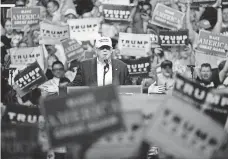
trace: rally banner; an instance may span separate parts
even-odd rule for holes
[[[43,71],[40,67],[38,63],[36,62],[34,62],[23,70],[18,73],[15,77],[14,80],[17,87],[16,90],[19,96],[22,97],[34,89],[38,86],[44,83],[47,79]]]
[[[203,159],[207,159],[212,157],[215,151],[217,151],[221,146],[226,138],[227,133],[225,131],[222,126],[218,125],[218,124],[203,113],[194,108],[192,105],[172,96],[168,96],[166,102],[162,104],[155,114],[148,127],[147,128],[145,139],[149,142],[158,146],[163,149],[164,152],[171,155],[175,158],[180,159],[178,158]],[[191,90],[187,90],[190,92]]]
[[[188,30],[182,30],[174,31],[168,30],[170,31],[162,30],[160,31],[159,32],[159,44],[163,47],[176,46],[180,46],[187,45],[188,43],[188,38],[189,38],[188,34]]]
[[[131,6],[123,5],[113,5],[105,4],[103,7],[103,11],[105,20],[108,21],[116,21],[125,22],[129,22],[129,19],[131,12],[132,7]]]
[[[149,52],[151,44],[150,41],[151,41],[150,36],[149,34],[140,34],[124,33],[120,32],[122,33],[119,33],[119,38],[118,43],[121,55],[132,56],[147,56],[147,52]]]
[[[8,124],[2,123],[1,128],[1,158],[6,159],[32,159],[34,154],[35,149],[38,147],[38,127],[37,125],[21,124]]]
[[[70,31],[70,37],[71,39],[75,39],[80,41],[95,40],[99,35],[100,21],[100,19],[98,18],[88,18],[84,19],[70,19],[67,21],[69,25]]]
[[[148,77],[151,67],[150,57],[141,57],[143,58],[136,59],[130,60],[132,59],[123,59],[122,61],[127,64],[128,70],[131,77],[139,76],[142,77]]]
[[[14,65],[27,65],[35,62],[36,61],[37,61],[42,69],[44,69],[44,55],[42,46],[38,46],[38,47],[14,48],[9,49],[10,56],[11,60],[11,64]]]
[[[10,104],[6,106],[5,114],[3,115],[2,120],[5,123],[26,123],[35,124],[39,122],[44,122],[44,119],[40,112],[40,109],[37,107],[31,107],[18,104]]]
[[[168,0],[157,0],[157,3],[159,3],[169,6],[167,5],[171,5],[172,2]]]
[[[185,14],[177,10],[166,6],[162,4],[158,3],[156,6],[151,20],[150,23],[164,28],[173,29],[180,29],[182,27],[183,21]]]
[[[186,78],[185,78],[178,74],[176,78],[176,83],[175,83],[173,95],[190,103],[194,106],[199,110],[204,112],[205,114],[209,116],[214,120],[221,124],[223,126],[225,125],[228,115],[228,95],[215,93],[212,92],[207,88]]]
[[[84,50],[80,44],[74,39],[72,40],[73,39],[69,39],[62,41],[62,45],[64,49],[65,54],[68,62],[70,62],[74,60],[76,60],[81,57],[84,52]]]
[[[42,38],[39,43],[42,44],[61,44],[61,41],[70,37],[69,26],[67,25],[58,25],[45,22],[41,22],[40,25],[40,33]]]
[[[57,147],[62,146],[68,144],[83,144],[101,136],[106,133],[121,129],[124,125],[123,126],[122,112],[116,90],[113,86],[104,86],[106,87],[93,88],[70,94],[66,96],[57,97],[48,99],[45,99],[42,103],[41,111],[43,111],[43,114],[47,123],[47,131],[49,135],[49,139],[51,147]]]
[[[124,121],[126,128],[123,132],[123,130],[110,134],[105,135],[103,136],[95,143],[93,145],[86,154],[86,159],[91,159],[89,158],[98,159],[102,159],[106,158],[117,159],[123,158],[123,159],[131,157],[136,157],[140,148],[142,142],[144,137],[143,136],[144,129],[143,126],[143,119],[141,110],[140,109],[138,110],[134,110],[126,112],[123,113]]]
[[[199,38],[198,42],[199,42],[197,49],[196,56],[197,62],[197,66],[203,63],[209,63],[211,64],[213,68],[217,68],[218,64],[217,63],[222,60],[224,60],[227,56],[227,54],[224,48],[224,47],[228,45],[228,37],[224,35],[220,34],[216,34],[211,32],[200,30],[199,34]],[[200,59],[201,58],[203,59]]]
[[[11,9],[11,14],[12,20],[11,18],[12,24],[12,28],[15,29],[23,29],[23,28],[25,25],[38,24],[40,19],[40,8],[38,7],[26,8],[18,7],[14,7],[12,8]]]
[[[98,0],[103,4],[108,4],[121,5],[130,5],[130,0]]]

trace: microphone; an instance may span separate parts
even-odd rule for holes
[[[105,64],[104,69],[103,82],[103,87],[105,84],[105,76],[108,71],[109,71],[109,67],[108,60],[106,58],[104,61]]]

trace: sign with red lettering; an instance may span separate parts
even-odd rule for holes
[[[199,34],[199,38],[198,42],[199,42],[197,49],[198,52],[196,52],[196,59],[198,64],[196,65],[199,65],[203,63],[209,63],[211,64],[213,68],[217,68],[218,64],[217,63],[227,57],[227,53],[225,51],[224,47],[228,45],[228,37],[224,35],[220,34],[216,34],[211,32],[200,30]]]
[[[11,15],[12,27],[14,29],[23,29],[23,28],[25,25],[38,24],[40,19],[40,8],[38,7],[26,8],[18,7],[15,7],[11,8],[11,13],[12,11]]]
[[[46,120],[47,124],[47,131],[49,135],[49,139],[51,147],[57,147],[62,146],[67,144],[82,143],[90,142],[104,134],[116,130],[121,129],[123,126],[122,112],[116,90],[113,86],[105,86],[103,87],[93,88],[73,93],[69,95],[62,96],[45,99],[42,103],[42,110]]]
[[[1,158],[6,159],[30,159],[34,158],[32,155],[35,150],[38,146],[38,127],[37,125],[25,124],[8,124],[2,123],[1,128]]]
[[[184,16],[185,14],[177,10],[170,7],[168,7],[162,4],[158,3],[155,8],[151,21],[148,22],[150,23],[164,28],[173,29],[180,29],[182,27],[183,23]]]
[[[43,71],[37,62],[34,62],[26,68],[18,73],[14,79],[16,87],[17,86],[16,90],[19,96],[22,97],[34,89],[38,86],[44,83],[47,79]]]
[[[66,57],[68,62],[70,62],[77,59],[81,57],[84,52],[84,50],[82,46],[74,39],[75,40],[69,39],[62,41],[62,43]]]

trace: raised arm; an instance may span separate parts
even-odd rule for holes
[[[216,33],[220,33],[222,28],[222,11],[221,0],[217,0],[217,2],[215,6],[213,7],[217,8],[217,21],[212,31],[212,32]]]
[[[187,4],[186,18],[186,22],[187,28],[189,31],[189,38],[191,41],[193,43],[195,39],[195,31],[193,30],[193,26],[192,26],[190,18],[190,14],[191,10],[190,9],[191,4],[189,1]]]

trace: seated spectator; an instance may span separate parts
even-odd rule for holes
[[[228,72],[228,64],[227,61],[223,69],[216,74],[214,75],[212,75],[212,69],[210,64],[209,63],[205,63],[201,65],[200,72],[200,73],[199,77],[196,78],[197,82],[198,82],[202,85],[208,88],[213,89],[211,88],[216,88],[223,83],[225,79]]]
[[[41,89],[43,97],[44,96],[49,95],[58,94],[59,90],[60,79],[64,77],[65,77],[65,72],[63,63],[59,61],[57,61],[53,63],[52,68],[53,78],[49,80],[40,86],[38,87]]]
[[[82,62],[81,63],[78,69],[77,74],[72,84],[72,85],[79,86],[101,86],[109,84],[122,85],[126,85],[130,83],[129,80],[129,75],[127,67],[127,65],[121,61],[116,59],[113,59],[112,56],[113,51],[112,48],[112,42],[110,38],[108,37],[100,37],[100,38],[96,40],[96,51],[97,57],[92,59],[87,60]],[[105,79],[104,77],[105,74]]]

